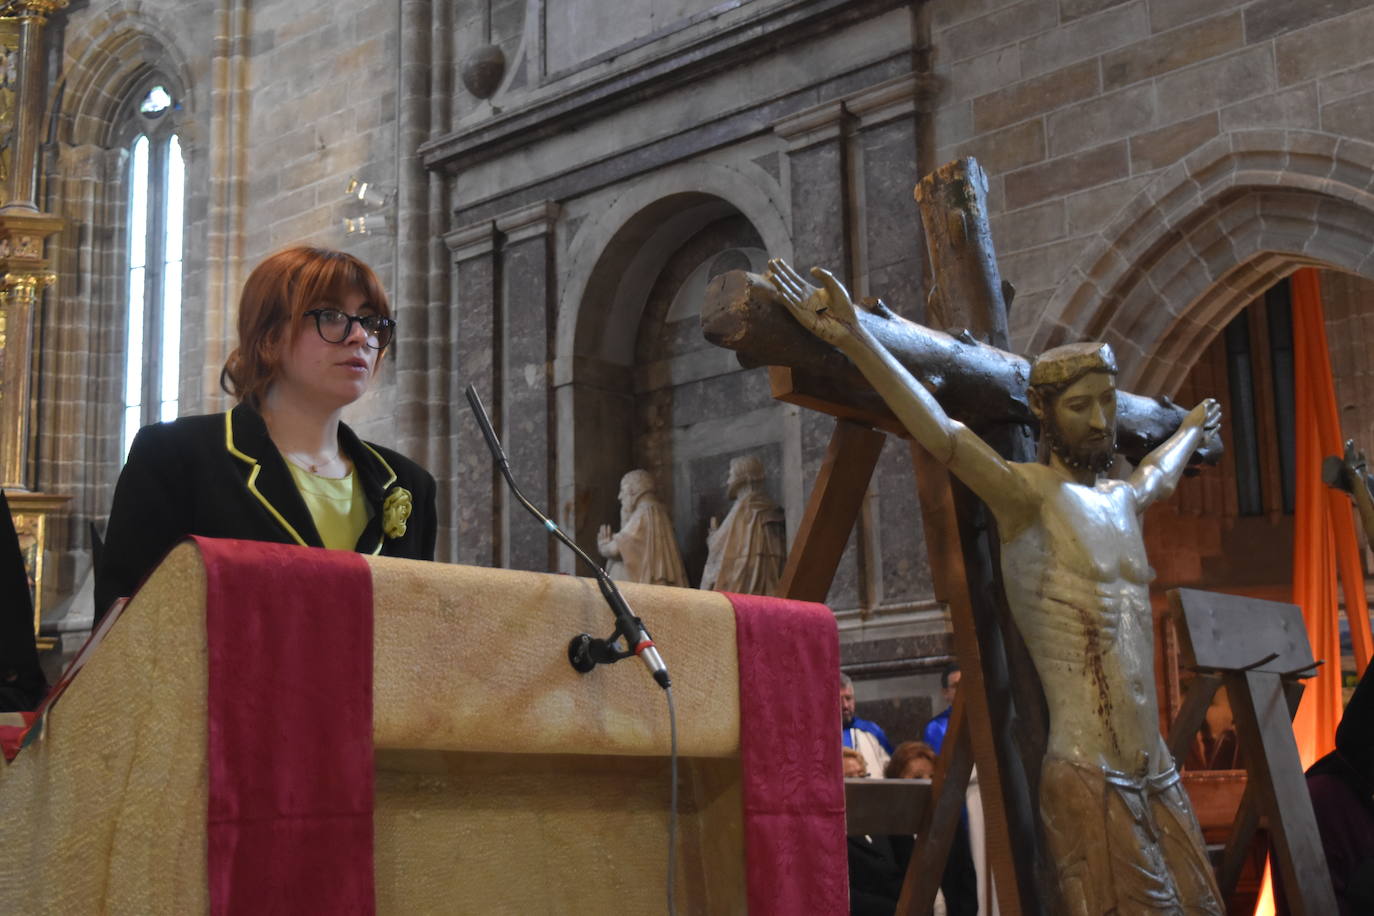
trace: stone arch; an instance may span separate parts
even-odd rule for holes
[[[1317,132],[1255,130],[1225,134],[1165,170],[1112,220],[1076,261],[1029,336],[1028,348],[1032,353],[1074,339],[1104,339],[1117,348],[1123,369],[1123,385],[1140,393],[1168,395],[1213,336],[1260,292],[1302,265],[1320,265],[1369,276],[1374,270],[1374,144]]]
[[[192,145],[195,141],[192,114],[195,109],[193,71],[175,36],[161,27],[154,18],[144,12],[142,3],[130,2],[112,8],[76,33],[67,36],[67,58],[70,62],[55,85],[49,107],[51,122],[49,135],[67,145],[109,147],[115,141],[123,109],[132,93],[155,74],[168,82],[172,95],[183,102],[181,131]]]
[[[613,319],[632,318],[637,325],[638,313],[632,313],[634,303],[623,290],[634,285],[630,274],[640,277],[660,266],[675,246],[714,217],[732,211],[740,213],[755,227],[769,251],[789,257],[791,245],[783,194],[775,179],[758,166],[692,162],[656,175],[654,179],[631,187],[618,197],[602,217],[587,220],[567,243],[567,269],[558,304],[556,356],[560,363],[570,363],[574,356],[597,355],[606,325]],[[629,359],[614,359],[625,352],[613,345],[612,360],[628,365]],[[596,310],[609,300],[614,305],[602,314]]]

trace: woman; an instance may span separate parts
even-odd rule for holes
[[[932,777],[936,768],[937,755],[933,748],[925,742],[907,741],[900,744],[896,747],[884,771],[884,777],[890,779],[928,779]]]
[[[238,320],[239,343],[221,372],[221,386],[240,403],[226,414],[193,416],[145,427],[137,434],[117,485],[104,546],[97,566],[95,595],[97,620],[119,598],[131,595],[168,550],[187,534],[268,541],[432,560],[436,533],[435,482],[423,468],[389,449],[363,442],[339,419],[344,408],[365,394],[396,327],[385,295],[372,269],[348,253],[298,246],[271,256],[254,269],[242,291]]]

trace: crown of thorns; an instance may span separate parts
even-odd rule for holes
[[[1055,347],[1039,355],[1032,364],[1029,383],[1033,387],[1060,387],[1067,386],[1088,373],[1096,371],[1116,375],[1118,371],[1116,358],[1109,344],[1098,342],[1082,342]]]

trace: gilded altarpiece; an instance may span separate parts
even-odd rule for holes
[[[55,521],[70,498],[31,490],[33,478],[29,454],[34,335],[42,293],[54,280],[45,255],[46,241],[62,227],[63,220],[35,210],[35,143],[42,112],[42,32],[47,16],[67,5],[61,0],[38,0],[6,6],[12,16],[0,17],[0,200],[7,202],[0,210],[0,485],[5,489],[32,587],[37,631],[50,583],[45,583],[44,557],[51,547]],[[52,640],[40,640],[40,648],[50,648]],[[22,82],[27,77],[32,83],[25,92]]]

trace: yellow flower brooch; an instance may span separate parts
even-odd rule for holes
[[[386,497],[383,504],[383,532],[386,537],[394,539],[405,535],[407,528],[406,523],[412,512],[412,494],[404,488],[396,487]]]

